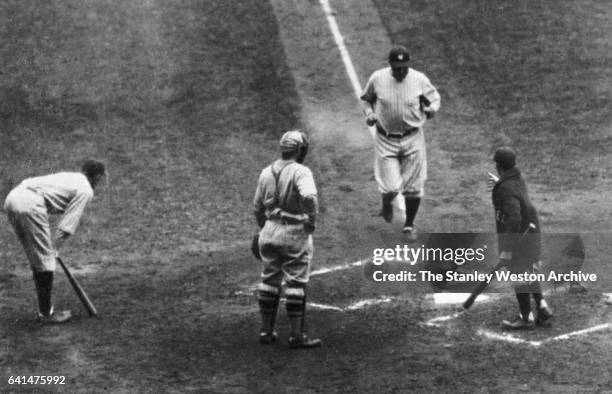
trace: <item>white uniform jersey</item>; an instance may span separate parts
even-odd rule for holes
[[[406,77],[400,82],[393,78],[390,66],[373,72],[365,87],[361,99],[374,104],[374,110],[379,123],[386,132],[393,134],[402,134],[407,128],[422,127],[426,120],[426,115],[421,109],[419,95],[425,96],[430,102],[428,109],[434,112],[440,108],[440,96],[436,89],[424,74],[409,67]]]
[[[265,211],[268,218],[271,212],[279,207],[283,212],[302,218],[307,219],[303,205],[303,199],[308,196],[317,196],[317,191],[311,170],[307,167],[292,160],[277,160],[271,165],[265,168],[260,174],[254,200],[255,211]],[[275,173],[279,179],[276,185]]]

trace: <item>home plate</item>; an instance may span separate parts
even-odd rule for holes
[[[437,305],[462,304],[470,295],[470,293],[435,293],[430,295],[433,299],[433,302]],[[477,300],[481,302],[486,301],[491,297],[485,294],[480,294]]]

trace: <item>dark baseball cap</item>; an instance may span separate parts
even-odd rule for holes
[[[408,67],[410,57],[407,49],[403,46],[395,46],[390,50],[388,58],[389,64],[393,67]]]
[[[494,154],[494,160],[502,169],[507,170],[511,169],[515,166],[516,162],[516,155],[515,151],[512,147],[506,146],[501,147],[497,148]]]

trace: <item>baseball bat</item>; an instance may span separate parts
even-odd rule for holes
[[[71,273],[68,268],[60,257],[57,257],[57,261],[59,262],[72,286],[83,305],[87,311],[90,317],[97,316],[97,311],[96,309],[81,286]]]
[[[479,283],[477,287],[473,290],[469,297],[464,301],[463,306],[465,310],[469,309],[473,304],[478,296],[485,290],[489,283],[485,280]],[[489,271],[488,275],[494,274],[498,270],[502,268],[506,264],[505,260],[501,260]],[[529,223],[528,227],[523,233],[517,242],[521,240],[530,230],[536,228],[535,224]]]

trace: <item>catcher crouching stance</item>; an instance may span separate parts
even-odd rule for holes
[[[505,262],[504,266],[515,274],[531,273],[540,269],[541,246],[540,227],[538,213],[529,199],[525,182],[520,172],[515,166],[516,156],[514,150],[508,147],[502,147],[497,149],[494,155],[494,160],[499,178],[489,173],[489,183],[493,184],[492,199],[495,211],[496,226],[500,252],[500,260]],[[516,283],[514,286],[520,314],[513,320],[503,320],[502,328],[510,330],[531,328],[534,324],[531,309],[531,295],[536,304],[536,315],[535,324],[543,326],[549,326],[553,317],[543,297],[541,286],[539,281]]]
[[[87,160],[83,165],[80,172],[63,172],[26,179],[9,193],[3,206],[7,212],[9,221],[22,245],[29,261],[36,287],[39,306],[38,319],[43,323],[64,323],[71,318],[71,311],[54,311],[51,297],[57,254],[66,239],[75,232],[85,208],[94,195],[94,190],[104,175],[106,170],[102,163],[94,160]],[[54,240],[52,241],[49,218],[49,214],[61,214]]]
[[[291,329],[289,340],[289,348],[308,348],[317,347],[322,344],[321,340],[309,338],[304,331],[304,326],[306,299],[305,289],[308,282],[313,249],[312,233],[315,229],[315,218],[318,211],[317,191],[312,173],[309,168],[302,164],[308,150],[308,141],[304,134],[296,130],[286,132],[280,140],[281,158],[261,171],[254,199],[255,215],[260,230],[258,244],[258,251],[264,266],[261,283],[258,289],[258,298],[262,320],[262,327],[260,333],[260,343],[267,344],[275,342],[278,336],[274,327],[282,285],[285,283],[286,309]]]

